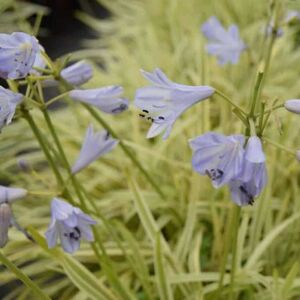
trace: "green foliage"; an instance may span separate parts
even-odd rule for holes
[[[10,33],[14,31],[22,31],[32,33],[32,24],[27,20],[31,17],[35,17],[44,15],[48,13],[48,8],[35,4],[18,0],[0,0],[0,23],[1,33]],[[40,25],[38,20],[38,24],[35,25],[39,26]]]
[[[270,145],[265,144],[269,177],[267,188],[254,205],[240,210],[240,221],[235,233],[229,231],[235,213],[227,189],[214,190],[208,179],[193,172],[191,166],[191,152],[187,144],[188,139],[211,130],[229,134],[242,132],[241,124],[231,112],[227,104],[216,96],[192,108],[177,122],[168,140],[146,140],[145,135],[149,125],[139,118],[135,107],[119,116],[102,116],[132,150],[166,195],[163,200],[119,148],[83,171],[78,177],[101,214],[93,209],[89,211],[99,222],[97,229],[103,248],[100,252],[101,257],[96,257],[89,244],[84,244],[72,258],[58,250],[48,252],[39,243],[33,244],[14,229],[9,231],[10,241],[2,253],[28,276],[52,299],[173,299],[177,300],[220,299],[262,299],[298,299],[300,295],[299,257],[300,253],[300,231],[299,164],[294,158]],[[101,62],[104,68],[95,66],[96,77],[87,85],[93,87],[114,84],[122,84],[129,98],[133,99],[135,89],[146,84],[139,72],[140,68],[151,70],[159,65],[173,81],[194,85],[209,84],[224,92],[247,110],[261,58],[265,50],[263,30],[269,16],[269,1],[191,0],[97,0],[113,14],[108,20],[97,20],[79,11],[78,17],[97,31],[101,38],[85,42],[86,49],[73,54],[72,59],[88,56],[96,62]],[[29,189],[29,197],[13,206],[15,216],[24,227],[33,227],[42,235],[49,224],[49,200],[56,195],[55,181],[37,144],[25,122],[19,121],[4,129],[0,137],[0,179],[4,182]],[[299,98],[300,52],[294,47],[295,27],[286,27],[284,36],[276,40],[262,98],[270,107],[276,98],[281,102],[290,98]],[[210,15],[215,15],[227,25],[237,23],[248,46],[238,65],[221,67],[217,65],[215,58],[206,55],[205,40],[199,31],[199,27]],[[53,113],[54,123],[71,163],[77,155],[85,128],[92,120],[88,112],[75,105],[71,105]],[[272,117],[271,122],[265,132],[265,136],[294,150],[300,147],[299,133],[300,127],[299,117],[278,110]],[[9,290],[3,299],[33,299],[24,285]],[[15,275],[3,267],[0,273],[1,286],[10,288],[16,279]],[[40,113],[33,113],[43,134],[50,136]],[[235,248],[232,236],[238,238]],[[235,264],[235,277],[231,276]]]

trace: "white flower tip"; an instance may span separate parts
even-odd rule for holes
[[[300,114],[300,99],[289,99],[291,100],[287,100],[284,104],[284,106],[288,111],[298,114]]]

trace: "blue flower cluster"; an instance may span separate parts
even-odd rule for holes
[[[0,77],[7,80],[9,84],[19,82],[16,80],[27,78],[38,78],[41,87],[55,86],[62,83],[68,86],[68,90],[63,96],[67,96],[75,102],[80,102],[88,107],[92,106],[107,114],[115,115],[127,110],[129,106],[129,100],[122,96],[124,92],[121,86],[115,85],[91,89],[85,89],[80,87],[93,77],[93,68],[87,61],[83,60],[61,69],[57,72],[51,68],[53,64],[36,38],[26,33],[17,32],[10,34],[0,34]],[[219,188],[225,185],[229,187],[232,199],[239,206],[252,205],[267,184],[266,160],[261,139],[255,132],[255,123],[245,135],[238,134],[226,136],[215,132],[208,132],[189,141],[193,152],[192,165],[195,171],[202,175],[208,176],[214,188]],[[158,67],[152,72],[140,71],[150,85],[136,89],[134,104],[141,110],[139,116],[151,122],[151,126],[147,134],[148,139],[162,134],[164,140],[168,138],[177,119],[190,107],[209,98],[217,92],[215,88],[210,86],[194,86],[177,83],[171,80]],[[85,213],[78,207],[74,206],[58,197],[54,197],[51,204],[51,221],[46,236],[49,248],[54,247],[59,239],[63,248],[66,252],[72,253],[80,247],[81,240],[94,241],[91,225],[97,224],[95,220]],[[219,64],[223,65],[228,63],[237,64],[241,54],[246,49],[246,45],[239,35],[239,31],[237,25],[231,25],[227,31],[216,17],[212,17],[202,25],[201,30],[208,41],[206,48],[208,54],[215,56]],[[76,160],[68,170],[71,178],[100,157],[112,150],[120,142],[106,130],[99,132],[95,132],[91,124],[87,129],[80,151]],[[11,203],[26,196],[28,191],[18,188],[0,187],[0,247],[4,246],[8,239],[8,229],[11,223],[27,234],[14,220],[11,210]],[[19,93],[17,89],[13,91],[0,87],[0,129],[11,122],[19,104],[25,112],[28,97]],[[300,99],[290,99],[280,106],[292,112],[300,114]],[[246,122],[253,122],[253,115],[245,113],[240,109],[241,119],[246,118]],[[299,18],[299,14],[291,14],[289,18]],[[300,150],[296,154],[300,161]],[[55,100],[63,98],[59,95]]]

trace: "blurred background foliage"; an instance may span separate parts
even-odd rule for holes
[[[232,288],[236,299],[300,299],[299,257],[300,253],[300,230],[299,163],[294,158],[266,143],[269,183],[261,197],[251,206],[243,208],[237,232],[237,247],[232,247],[235,237],[228,229],[232,221],[233,207],[227,188],[214,190],[208,179],[192,171],[188,139],[212,130],[227,134],[242,133],[242,127],[225,102],[215,96],[188,110],[176,124],[168,140],[146,140],[145,135],[150,124],[139,118],[135,107],[119,116],[103,116],[135,154],[164,192],[165,198],[160,198],[119,148],[85,169],[78,177],[101,212],[89,211],[98,220],[103,249],[101,258],[95,257],[89,244],[84,243],[73,259],[57,250],[48,252],[39,245],[26,240],[14,227],[9,231],[10,241],[2,252],[28,275],[53,299],[99,299],[95,291],[109,288],[110,294],[105,299],[227,299]],[[208,84],[219,89],[247,108],[265,45],[264,29],[269,17],[271,1],[191,0],[98,0],[79,2],[75,17],[91,29],[87,38],[81,33],[80,49],[72,53],[71,60],[86,58],[93,63],[95,76],[85,87],[96,87],[114,84],[123,85],[129,98],[133,99],[136,88],[147,84],[140,74],[140,68],[150,71],[159,66],[173,81],[195,85]],[[4,129],[0,137],[0,179],[2,183],[29,189],[32,193],[13,207],[15,216],[22,226],[35,229],[43,235],[49,222],[49,202],[55,194],[55,181],[38,146],[25,122],[21,120]],[[300,54],[297,35],[300,27],[297,23],[284,27],[284,35],[276,40],[270,68],[262,98],[270,105],[276,99],[281,102],[290,98],[299,98]],[[241,37],[247,42],[248,48],[237,65],[221,67],[205,51],[205,40],[199,30],[201,24],[212,15],[216,15],[226,26],[234,23],[239,25]],[[93,121],[88,113],[74,104],[51,112],[70,162],[75,161],[86,126]],[[39,5],[18,1],[0,1],[0,24],[2,33],[25,29],[31,24],[35,24],[36,16],[50,12]],[[300,127],[299,117],[279,111],[274,114],[265,136],[292,149],[300,149],[299,131]],[[20,283],[9,270],[0,268],[1,299],[33,299],[30,290]],[[230,277],[232,253],[238,255],[234,283]],[[44,134],[48,134],[41,115],[35,112],[35,117]],[[300,10],[299,1],[286,1],[287,8]],[[63,42],[57,42],[54,35],[52,41],[62,54],[66,53]],[[100,18],[95,13],[97,5],[105,12]],[[48,29],[42,26],[40,33],[45,36]],[[229,252],[228,259],[223,261],[225,252]],[[90,276],[96,280],[81,280]],[[222,279],[222,267],[226,273]]]

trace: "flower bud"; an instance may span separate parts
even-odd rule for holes
[[[4,247],[6,244],[8,240],[8,230],[10,225],[12,213],[11,212],[10,206],[6,203],[2,203],[1,205],[0,203],[0,248]]]
[[[20,188],[10,188],[2,186],[0,186],[0,204],[2,203],[9,202],[13,202],[13,201],[18,199],[23,198],[27,195],[27,190]]]
[[[300,99],[290,99],[292,100],[287,100],[284,105],[284,106],[288,111],[298,114],[300,114]]]

